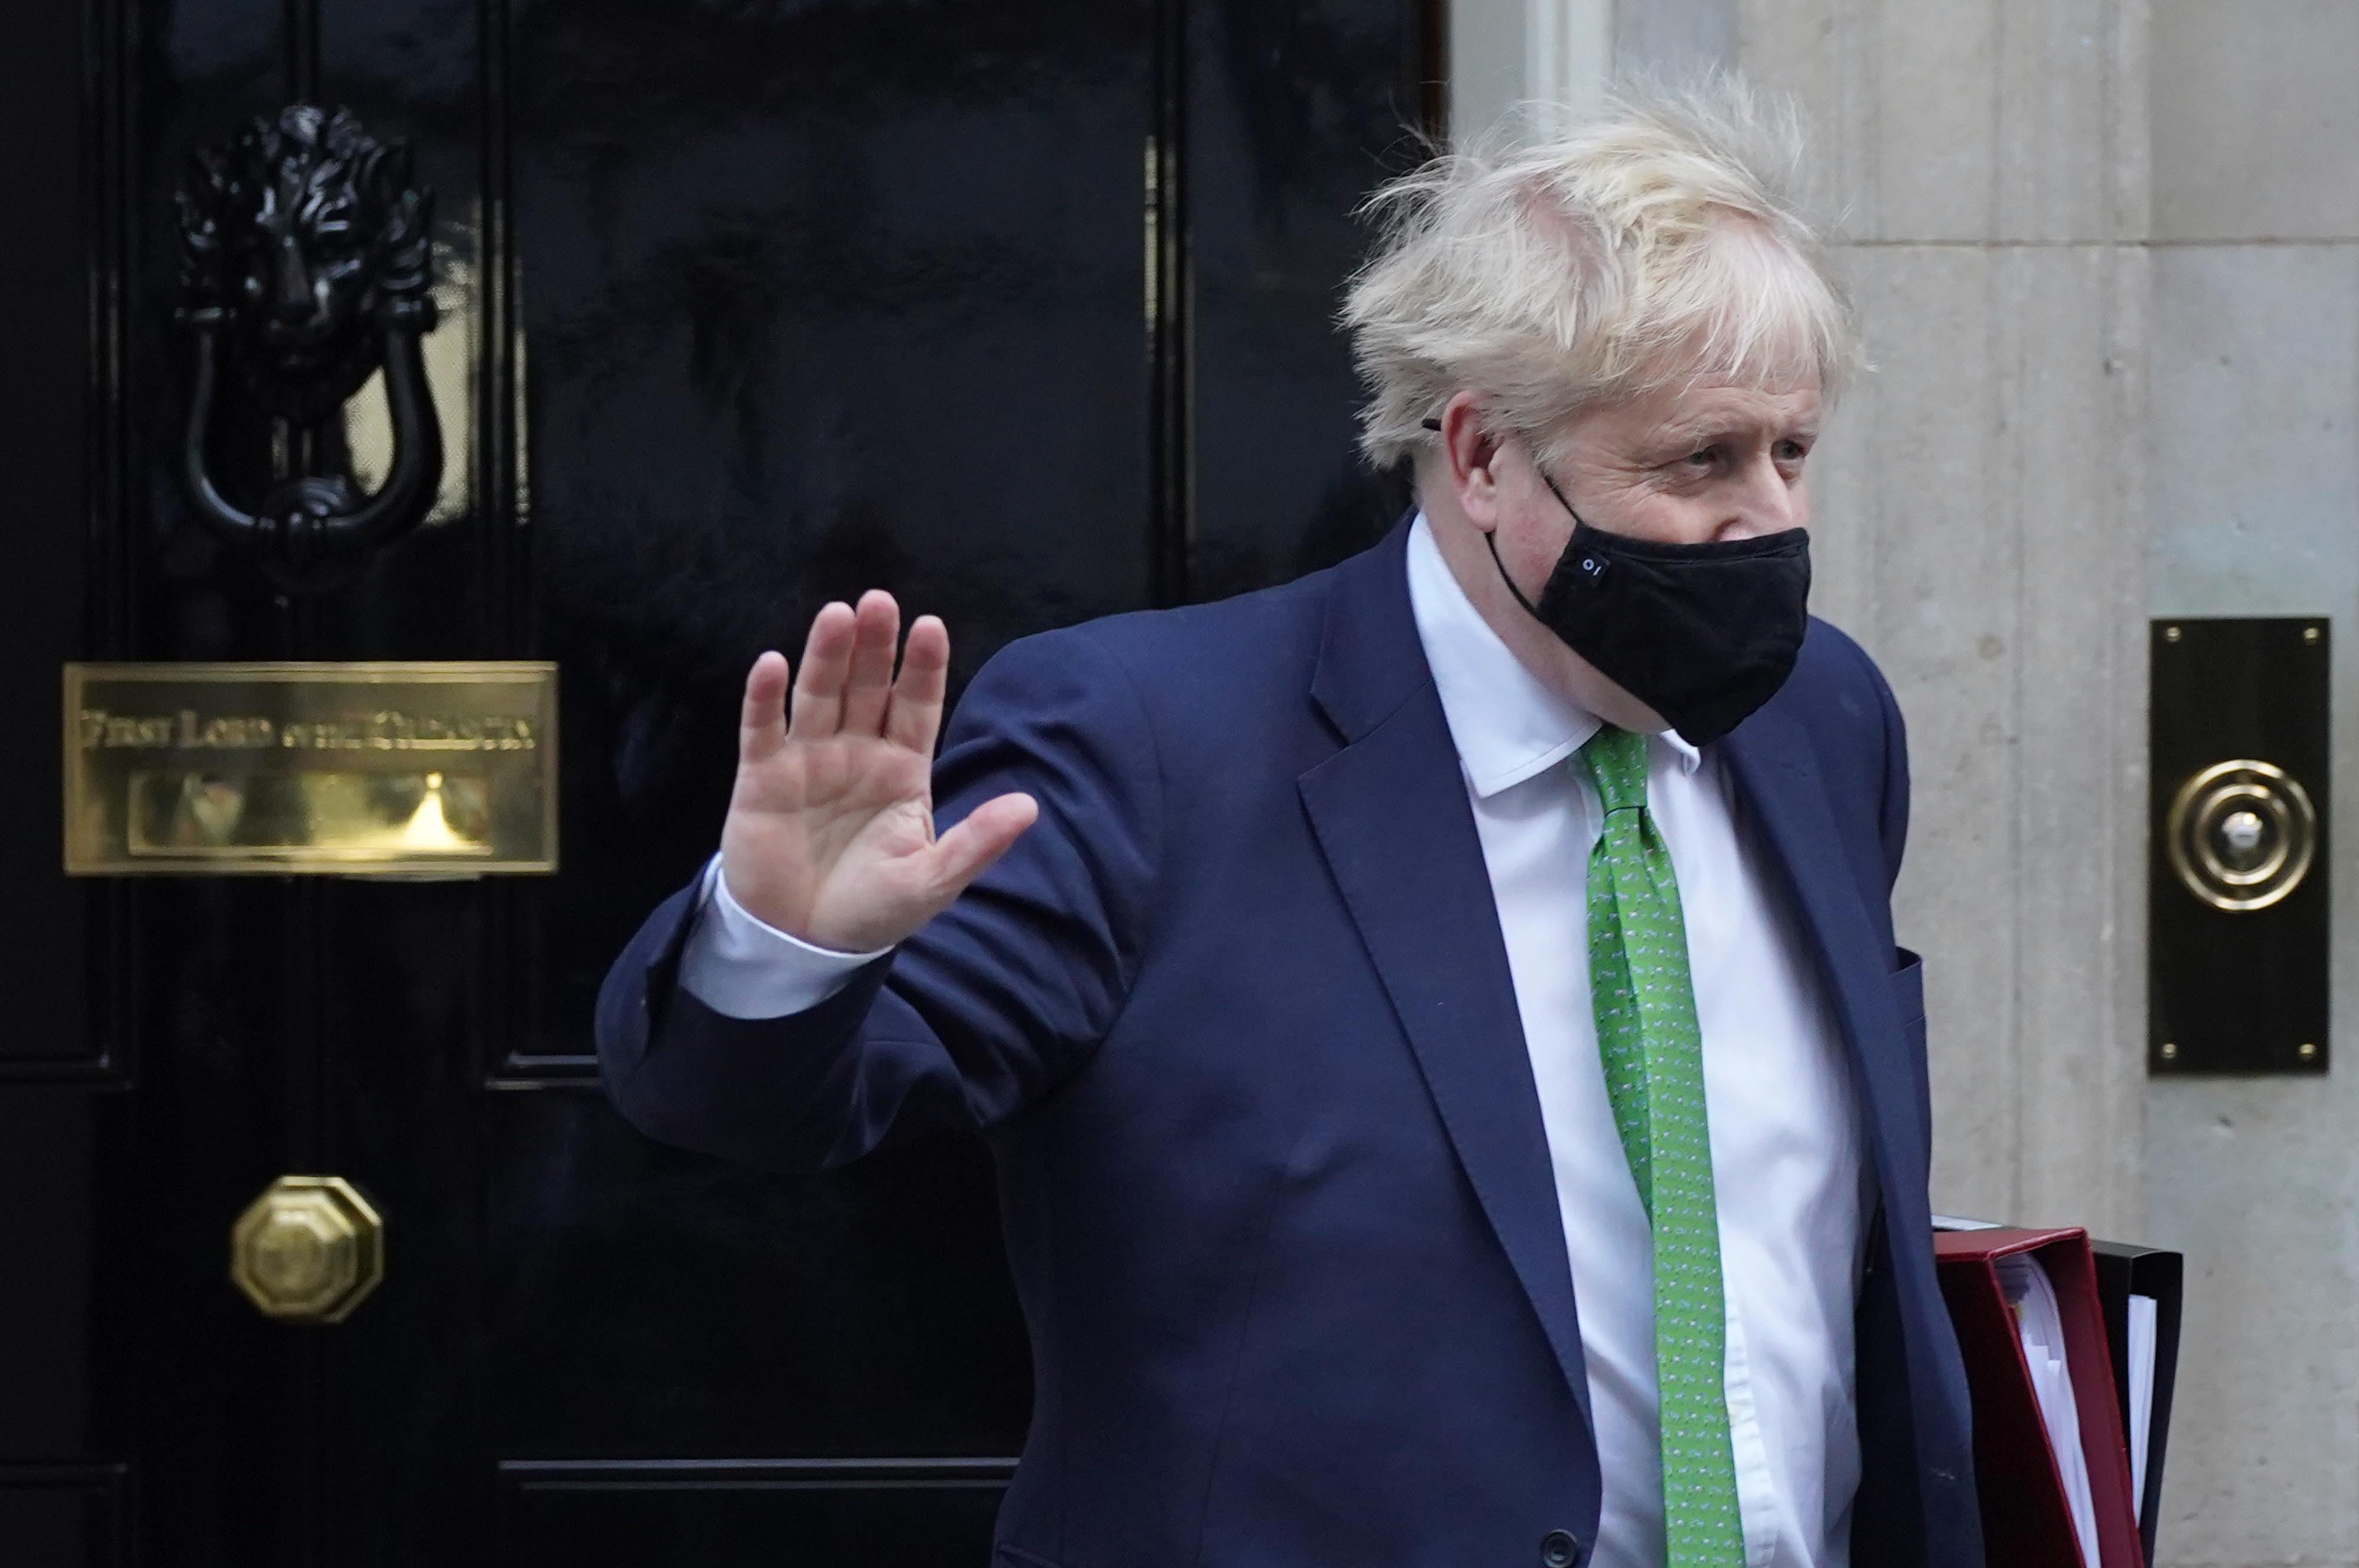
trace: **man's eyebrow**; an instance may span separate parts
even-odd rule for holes
[[[1649,440],[1658,445],[1693,449],[1735,435],[1767,429],[1781,436],[1797,433],[1815,440],[1821,421],[1815,418],[1788,420],[1777,419],[1759,420],[1739,414],[1716,415],[1708,414],[1677,417],[1658,427]]]
[[[1680,444],[1700,441],[1710,436],[1725,433],[1730,421],[1712,418],[1689,416],[1672,419],[1658,427],[1657,438],[1666,443]]]
[[[1652,438],[1658,444],[1685,447],[1698,446],[1721,439],[1749,426],[1749,422],[1740,418],[1707,414],[1677,417],[1658,427]]]

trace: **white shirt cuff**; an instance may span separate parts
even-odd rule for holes
[[[726,1017],[747,1019],[779,1018],[805,1011],[839,992],[855,972],[892,950],[850,954],[815,946],[771,926],[745,909],[729,892],[717,853],[706,868],[698,897],[699,909],[682,952],[678,984],[704,1006]]]

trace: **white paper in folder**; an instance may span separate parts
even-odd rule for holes
[[[1995,1260],[1999,1279],[2017,1320],[2021,1342],[2050,1448],[2055,1456],[2076,1532],[2082,1560],[2086,1568],[2099,1568],[2100,1562],[2088,1469],[2056,1294],[2045,1269],[2034,1258],[2019,1255]]]
[[[2126,1345],[2129,1385],[2130,1429],[2128,1432],[2133,1475],[2133,1496],[2143,1523],[2158,1348],[2158,1299],[2133,1293],[2127,1297]]]

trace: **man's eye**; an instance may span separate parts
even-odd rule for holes
[[[1790,463],[1799,463],[1807,457],[1809,449],[1805,444],[1792,440],[1779,442],[1777,450],[1779,461]]]
[[[1717,446],[1696,450],[1681,460],[1686,464],[1698,467],[1712,467],[1719,462],[1720,450]]]

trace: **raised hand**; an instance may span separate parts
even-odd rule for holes
[[[907,939],[948,905],[1032,823],[1038,809],[1030,796],[1012,794],[991,799],[938,840],[933,826],[929,773],[944,702],[950,642],[942,621],[929,615],[911,625],[897,679],[894,678],[900,610],[889,593],[871,590],[855,607],[832,602],[812,622],[788,713],[788,667],[780,653],[762,653],[748,673],[742,715],[739,769],[722,841],[723,872],[733,898],[763,921],[816,945],[848,953],[882,949]]]

